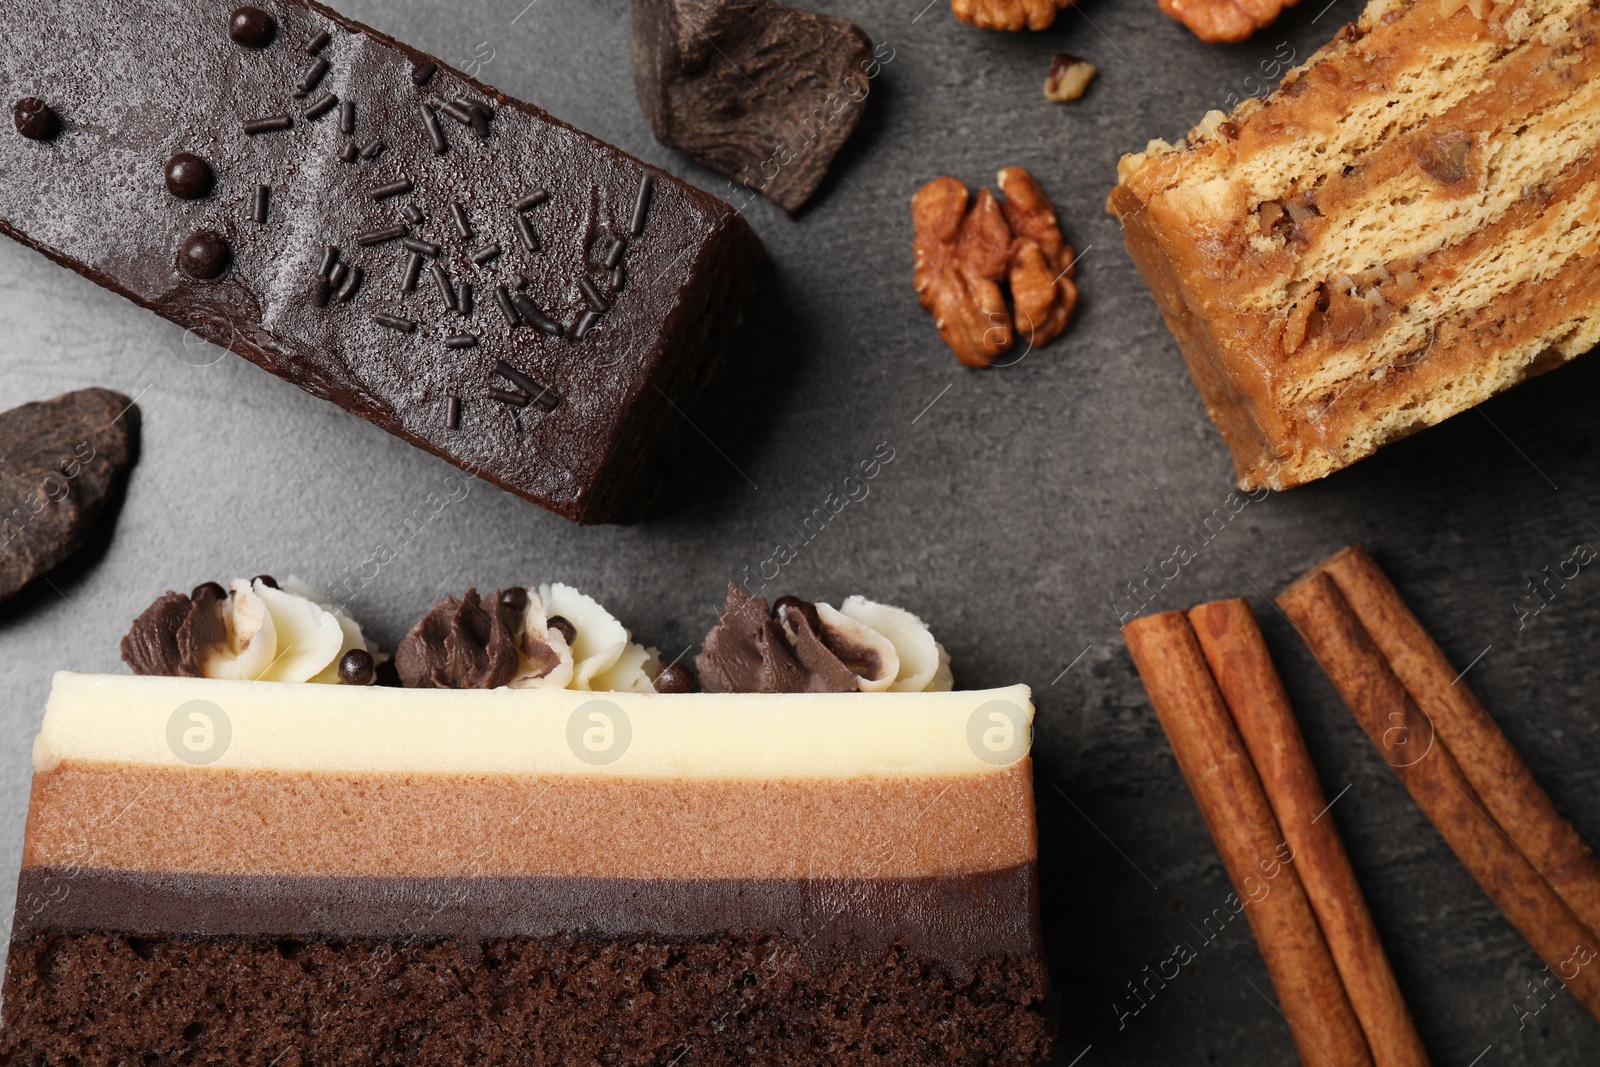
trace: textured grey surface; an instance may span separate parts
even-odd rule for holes
[[[268,571],[331,586],[370,573],[351,609],[388,646],[443,592],[561,578],[595,595],[646,640],[674,657],[713,623],[723,587],[788,543],[798,551],[769,589],[835,600],[856,591],[918,611],[950,649],[963,687],[1029,682],[1040,706],[1036,748],[1046,922],[1063,1024],[1060,1064],[1287,1063],[1295,1055],[1249,932],[1237,920],[1209,943],[1195,929],[1229,894],[1226,877],[1117,636],[1119,596],[1184,541],[1198,553],[1156,600],[1158,610],[1241,593],[1255,599],[1327,786],[1336,816],[1435,1064],[1592,1063],[1600,1031],[1568,995],[1532,994],[1544,967],[1478,891],[1375,753],[1298,641],[1264,600],[1325,553],[1365,540],[1505,728],[1561,808],[1591,841],[1600,841],[1600,733],[1593,712],[1600,577],[1587,567],[1519,629],[1526,582],[1599,538],[1593,411],[1600,398],[1600,363],[1592,356],[1321,483],[1251,505],[1206,542],[1194,530],[1230,492],[1230,463],[1102,206],[1119,155],[1262,86],[1260,64],[1309,52],[1359,9],[1358,0],[1312,0],[1244,47],[1205,47],[1143,0],[1089,0],[1045,34],[1008,36],[964,27],[936,0],[842,0],[825,5],[892,47],[867,116],[816,205],[796,221],[759,200],[744,208],[772,255],[720,403],[692,434],[661,513],[632,528],[579,529],[481,483],[432,518],[424,501],[454,485],[454,469],[222,352],[185,344],[182,332],[12,243],[0,244],[0,406],[99,383],[140,397],[145,447],[112,539],[0,610],[0,877],[9,892],[20,855],[33,734],[54,669],[119,670],[116,641],[134,615],[166,588]],[[984,184],[1005,164],[1030,167],[1054,199],[1082,260],[1080,316],[1064,338],[1004,369],[968,373],[944,349],[910,289],[909,196],[942,172]],[[655,145],[632,97],[625,0],[340,0],[341,10],[470,69],[499,87],[721,194],[727,184]],[[895,459],[811,541],[800,544],[800,522],[885,441]],[[1039,92],[1051,52],[1091,57],[1102,71],[1083,101],[1053,106]],[[1174,978],[1152,979],[1180,941],[1197,957]]]

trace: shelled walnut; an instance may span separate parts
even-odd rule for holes
[[[1075,308],[1078,294],[1073,278],[1075,255],[1061,233],[1052,203],[1024,168],[1002,169],[997,178],[1003,201],[984,188],[973,198],[963,183],[952,177],[937,178],[923,186],[912,200],[916,262],[913,281],[922,306],[931,312],[942,337],[965,366],[988,367],[1020,337],[1032,348],[1047,343],[1062,334]],[[1009,307],[1001,283],[1010,289]]]
[[[952,8],[956,16],[963,21],[980,28],[1016,31],[1023,29],[1042,30],[1052,26],[1058,11],[1071,6],[1076,0],[952,0]]]
[[[1181,22],[1203,41],[1210,43],[1231,43],[1243,41],[1260,29],[1272,24],[1286,6],[1291,6],[1296,0],[1159,0],[1159,6],[1166,15]]]

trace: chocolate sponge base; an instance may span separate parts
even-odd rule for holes
[[[236,938],[144,939],[82,931],[33,934],[12,942],[5,976],[0,1065],[273,1063],[274,1067],[464,1064],[747,1065],[753,1064],[1028,1065],[1047,1057],[1051,1028],[1040,1012],[1048,978],[1039,959],[996,956],[961,974],[904,948],[815,947],[795,938],[750,934],[710,939],[518,939],[480,941],[298,941]]]

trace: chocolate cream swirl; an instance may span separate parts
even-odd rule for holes
[[[945,691],[953,687],[948,655],[919,618],[901,609],[850,596],[838,609],[824,602],[809,603],[794,597],[782,597],[770,610],[765,598],[756,597],[731,582],[720,623],[707,636],[695,663],[706,692],[769,693],[877,691]]]

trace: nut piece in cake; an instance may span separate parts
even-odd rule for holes
[[[1058,11],[1070,7],[1075,0],[952,0],[952,9],[956,16],[963,21],[980,28],[1018,31],[1024,28],[1037,31],[1050,27],[1054,22]]]
[[[1160,0],[1160,8],[1168,16],[1181,22],[1203,41],[1210,43],[1231,43],[1245,40],[1258,30],[1272,24],[1284,8],[1293,4],[1294,0],[1187,0]]]
[[[1004,202],[984,188],[973,198],[963,183],[947,176],[926,184],[913,199],[916,263],[913,282],[922,305],[931,312],[943,338],[964,365],[979,368],[989,366],[1021,336],[1030,347],[1048,343],[1062,333],[1075,307],[1078,293],[1072,278],[1074,254],[1061,235],[1053,206],[1033,178],[1023,168],[1006,168],[997,176]],[[1008,308],[1001,283],[1009,284],[1012,307]]]
[[[1097,67],[1091,62],[1074,56],[1058,53],[1053,58],[1045,84],[1044,95],[1053,102],[1067,102],[1081,98],[1097,72]]]
[[[1247,101],[1229,117],[1213,111],[1179,146],[1158,142],[1122,160],[1109,204],[1234,458],[1241,487],[1281,489],[1313,481],[1591,349],[1600,338],[1600,10],[1587,0],[1482,4],[1483,18],[1469,5],[1373,0],[1362,16],[1264,99]]]

